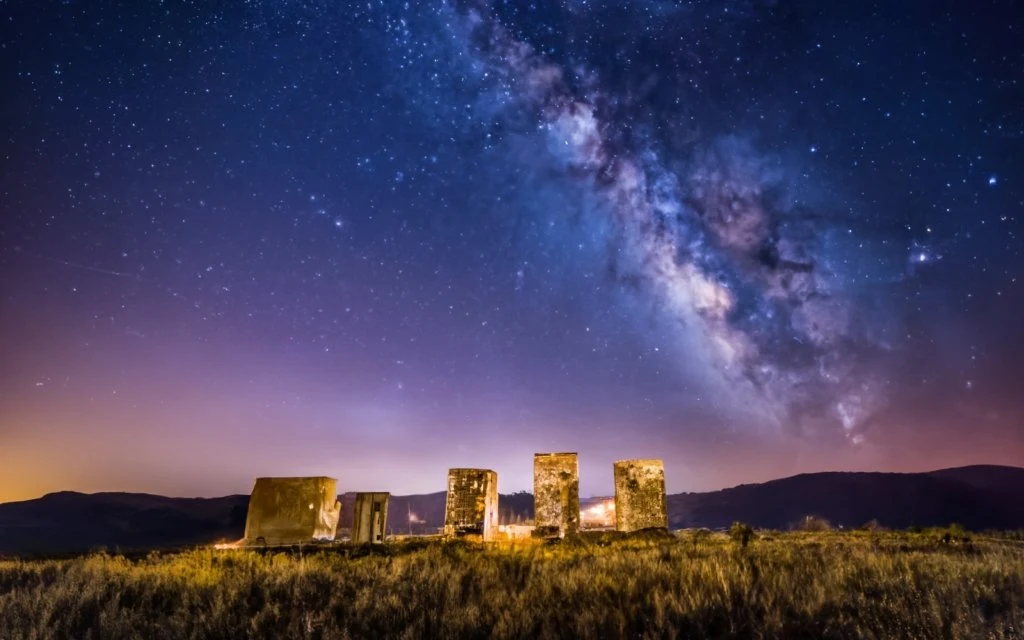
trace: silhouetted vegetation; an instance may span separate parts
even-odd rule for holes
[[[754,530],[747,524],[740,522],[734,522],[729,529],[729,535],[733,541],[740,545],[741,547],[746,548],[754,536]]]
[[[812,515],[808,515],[803,518],[799,524],[795,528],[802,531],[809,532],[824,532],[832,530],[831,524],[827,519]]]
[[[580,537],[569,544],[394,543],[375,549],[342,547],[330,550],[251,551],[202,549],[178,554],[151,554],[131,559],[101,553],[70,560],[0,561],[0,638],[428,638],[692,637],[835,638],[1020,638],[1024,627],[1024,545],[1010,536],[972,535],[969,544],[959,529],[927,530],[917,534],[884,531],[755,533],[748,526],[738,524],[731,533],[685,532],[676,537]]]

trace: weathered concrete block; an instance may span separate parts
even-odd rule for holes
[[[626,532],[655,528],[667,529],[668,525],[667,502],[665,488],[664,466],[661,460],[653,459],[620,460],[614,463],[616,530]]]
[[[250,544],[266,544],[271,545],[307,543],[316,540],[334,540],[340,511],[340,504],[337,500],[336,479],[325,477],[295,477],[291,478],[257,478],[249,502],[245,532],[245,543]]]
[[[563,536],[576,534],[579,530],[580,519],[578,459],[577,454],[573,453],[535,453],[534,464],[534,495],[535,535],[542,536]]]
[[[386,538],[386,526],[390,494],[386,492],[357,493],[356,497],[351,540],[358,543],[371,543],[376,544],[384,542]]]
[[[450,536],[472,534],[481,536],[485,540],[492,540],[497,532],[498,520],[498,500],[497,473],[491,470],[481,469],[454,468],[449,470],[445,515],[445,534]]]

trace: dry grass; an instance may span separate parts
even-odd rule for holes
[[[882,532],[760,533],[745,547],[723,534],[692,532],[665,539],[652,538],[553,545],[525,544],[483,547],[461,544],[396,544],[375,552],[270,552],[200,550],[134,559],[103,555],[64,560],[0,561],[0,638],[591,638],[728,638],[1024,638],[1024,544],[1008,537],[945,541],[936,532],[915,534]]]

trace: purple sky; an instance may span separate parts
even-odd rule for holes
[[[5,164],[0,184],[0,502],[66,489],[206,495],[246,492],[260,475],[331,475],[343,490],[385,490],[400,494],[442,490],[449,466],[493,467],[503,492],[531,489],[533,452],[579,451],[582,494],[610,493],[614,459],[662,457],[671,492],[713,489],[803,472],[837,469],[911,471],[974,463],[1024,464],[1024,395],[1020,391],[1024,123],[1020,98],[1021,18],[999,1],[959,7],[835,7],[808,1],[663,2],[471,3],[340,5],[324,2],[73,4],[17,0],[5,6],[0,53],[7,95],[0,108]]]

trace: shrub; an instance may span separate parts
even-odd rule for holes
[[[737,521],[730,526],[729,533],[731,539],[743,548],[747,547],[749,543],[754,537],[754,531],[751,526]]]
[[[957,523],[951,523],[942,533],[940,539],[943,544],[954,544],[958,543],[968,545],[971,543],[971,539],[966,530],[963,526]]]
[[[873,519],[860,526],[859,530],[863,531],[874,532],[884,531],[885,527],[882,526],[877,519]]]
[[[822,532],[831,531],[832,527],[830,523],[827,519],[812,515],[807,515],[796,528],[801,531],[808,532]]]

